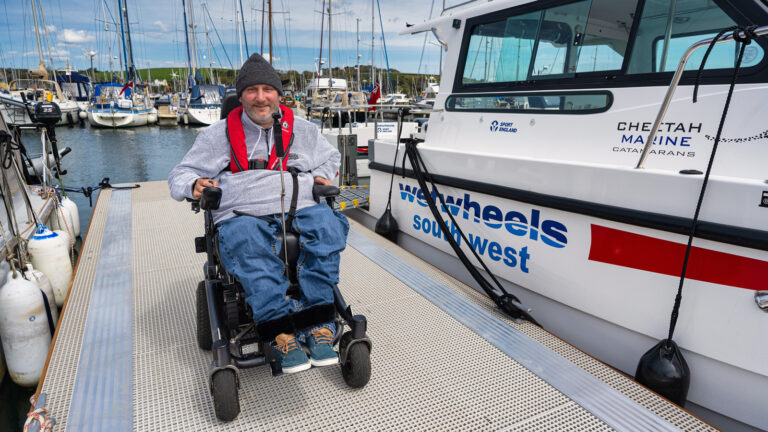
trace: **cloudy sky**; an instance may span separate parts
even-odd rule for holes
[[[94,67],[108,71],[111,48],[114,68],[119,69],[119,61],[114,58],[119,55],[115,19],[119,30],[119,16],[115,14],[116,0],[34,0],[42,4],[49,41],[42,33],[41,39],[46,65],[50,68],[48,45],[57,69],[63,68],[67,60],[76,68],[87,68],[90,61],[89,52],[94,52]],[[182,0],[127,0],[136,67],[185,67],[187,55],[185,42]],[[200,64],[207,67],[209,62],[206,45],[205,22],[208,23],[212,59],[218,67],[237,67],[241,64],[235,17],[235,2],[243,2],[247,43],[251,53],[261,50],[262,0],[192,0],[197,28],[197,56]],[[406,23],[420,23],[439,14],[445,0],[380,0],[384,34],[390,66],[405,72],[438,73],[439,51],[433,36],[416,35],[397,36]],[[280,69],[313,70],[319,55],[322,0],[273,0],[273,46],[274,64]],[[31,0],[0,0],[0,67],[35,68],[39,62]],[[359,17],[361,64],[371,64],[371,18],[372,6],[370,0],[332,0],[333,49],[332,60],[334,66],[356,65],[356,25]],[[379,17],[376,9],[375,20],[376,44],[375,63],[384,66]],[[328,24],[326,16],[322,57],[328,66]],[[457,4],[462,0],[447,0],[445,5]],[[265,32],[264,52],[268,52],[267,36]],[[244,39],[242,45],[243,56],[247,56]],[[42,20],[38,13],[41,29]]]

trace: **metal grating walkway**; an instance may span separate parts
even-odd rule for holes
[[[41,389],[48,394],[48,408],[58,423],[55,430],[179,431],[250,430],[578,430],[583,431],[676,429],[708,432],[713,428],[532,324],[514,324],[494,312],[489,299],[353,222],[347,249],[342,256],[340,288],[355,312],[366,314],[373,343],[371,380],[365,388],[351,391],[344,383],[338,367],[321,368],[273,379],[267,366],[241,371],[241,415],[228,425],[215,419],[207,381],[210,354],[197,348],[194,331],[194,288],[202,276],[203,255],[194,253],[193,238],[203,232],[202,215],[190,212],[188,204],[170,200],[165,182],[152,182],[130,191],[101,191]],[[96,312],[87,307],[104,293],[98,270],[120,254],[112,250],[117,235],[129,240],[131,278],[126,278],[133,300],[131,337],[119,339],[119,328],[99,329],[102,341],[132,345],[132,360],[93,362],[94,346],[87,344]],[[571,374],[587,384],[568,396],[547,383],[544,368],[525,358],[513,360],[525,350],[504,350],[510,336],[533,345],[558,365],[579,370]],[[489,318],[499,326],[490,343],[471,328]],[[100,400],[132,388],[132,398],[92,405],[81,398]],[[83,393],[77,390],[101,365],[104,377]],[[593,390],[611,396],[597,407],[584,400]],[[121,222],[129,231],[106,225],[122,209],[131,213]],[[451,315],[447,302],[476,314],[468,321],[462,313]],[[127,363],[132,382],[119,383]],[[83,405],[76,422],[69,420]],[[397,278],[385,270],[387,266],[396,271]],[[632,407],[625,416],[621,404]],[[436,304],[428,300],[430,288]],[[490,327],[480,326],[480,334]]]

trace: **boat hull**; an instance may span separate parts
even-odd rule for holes
[[[221,111],[221,107],[208,107],[204,108],[186,108],[187,124],[211,125],[220,119]]]
[[[92,127],[105,128],[122,128],[142,126],[149,124],[150,115],[152,110],[137,110],[133,111],[125,110],[88,110],[88,120]]]
[[[718,125],[700,113],[691,113],[690,121],[677,111],[667,127],[686,127],[693,149],[676,149],[672,157],[663,158],[657,147],[652,168],[637,171],[631,161],[625,165],[608,163],[605,154],[623,158],[600,134],[616,134],[617,123],[619,140],[626,140],[622,122],[629,114],[619,109],[618,120],[582,116],[568,127],[553,116],[506,116],[485,114],[479,129],[455,113],[432,114],[427,141],[418,147],[431,173],[439,175],[439,190],[449,206],[439,212],[466,253],[468,240],[490,268],[533,310],[533,316],[547,329],[591,355],[633,376],[640,356],[667,334],[687,239],[703,175],[679,173],[706,163],[707,138]],[[768,268],[768,251],[759,240],[768,229],[764,208],[759,206],[765,183],[751,178],[758,166],[731,151],[718,159],[719,165],[709,183],[690,260],[674,340],[683,348],[691,370],[690,402],[762,429],[768,429],[768,422],[761,407],[768,396],[768,346],[761,342],[768,333],[768,316],[755,305],[755,291],[767,289],[763,276]],[[399,155],[391,205],[406,247],[443,269],[457,268],[455,256],[426,203],[425,195],[414,178],[400,178],[401,159]],[[379,217],[385,208],[396,146],[377,140],[372,164],[370,214]],[[730,137],[759,133],[759,125],[745,120],[725,132]],[[760,146],[741,143],[738,149],[762,161]],[[435,249],[454,260],[441,263],[417,246]],[[574,130],[590,130],[588,141],[567,133]],[[494,125],[515,124],[502,134]],[[459,238],[456,225],[466,232],[468,239]],[[603,164],[579,161],[592,156]],[[697,149],[698,159],[688,156]],[[708,93],[720,96],[723,92],[714,90]],[[449,210],[458,224],[450,222]]]

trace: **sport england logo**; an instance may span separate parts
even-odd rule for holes
[[[496,120],[493,120],[490,125],[490,131],[498,133],[517,133],[518,129],[513,126],[513,122],[500,122]]]

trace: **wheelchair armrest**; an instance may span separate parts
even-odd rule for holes
[[[199,204],[201,209],[206,210],[217,210],[219,207],[222,195],[222,190],[217,187],[205,187],[203,191]]]
[[[337,186],[327,185],[320,185],[314,184],[312,191],[314,200],[319,203],[321,198],[328,198],[337,196],[340,194],[340,190]]]

